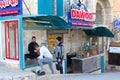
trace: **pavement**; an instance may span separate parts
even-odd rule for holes
[[[86,73],[82,74],[65,74],[59,75],[61,74],[57,74],[51,75],[53,74],[49,74],[42,76],[38,76],[33,73],[29,70],[27,70],[23,71],[9,66],[10,65],[2,64],[0,61],[0,80],[120,80],[120,72],[110,72],[99,74],[90,74]]]
[[[11,67],[11,65],[5,64],[1,62],[0,63],[0,80],[36,80],[36,78],[37,76],[33,73],[30,71],[25,71],[15,68],[16,67]],[[13,64],[13,66],[14,66],[14,65]]]
[[[48,75],[40,77],[38,77],[38,80],[120,80],[120,72],[111,72],[109,73],[95,74],[71,74],[57,75],[50,75],[52,76]]]

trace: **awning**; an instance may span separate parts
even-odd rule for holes
[[[68,23],[64,20],[61,18],[57,16],[32,16],[30,17],[23,17],[24,26],[27,27],[34,27],[47,28],[69,28]],[[31,24],[31,25],[30,26],[30,24]]]
[[[107,37],[114,37],[114,34],[107,28],[102,26],[98,26],[96,27],[95,27],[91,30],[82,30],[89,36],[94,36]]]

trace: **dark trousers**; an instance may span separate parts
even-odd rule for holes
[[[57,59],[57,62],[57,63],[61,65],[60,70],[60,74],[63,74],[63,65],[62,67],[63,63],[62,65],[63,58],[61,58]],[[61,60],[59,61],[58,62],[59,59]]]
[[[25,54],[25,60],[27,58],[34,59],[38,57],[38,54],[36,53],[32,53],[34,54]]]

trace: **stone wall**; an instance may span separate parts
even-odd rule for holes
[[[42,29],[24,29],[23,32],[23,39],[24,47],[23,45],[24,53],[27,53],[28,51],[28,45],[31,41],[32,40],[32,36],[36,36],[37,42],[37,43],[41,45],[41,43],[45,42],[47,39],[46,30]]]
[[[113,1],[115,0],[109,0],[110,2],[110,3],[112,10],[113,15],[112,13],[113,16],[113,19],[116,17],[120,18],[120,9],[119,4],[120,6],[120,1],[119,0]]]
[[[85,35],[83,31],[78,29],[78,31],[76,28],[75,30],[71,30],[68,34],[64,34],[64,38],[65,50],[66,54],[68,52],[74,52],[78,51],[80,47],[85,40],[86,36],[85,38]]]
[[[79,47],[82,45],[80,44],[84,42],[86,37],[84,36],[86,36],[82,30],[80,30],[74,29],[76,30],[72,30],[67,33],[69,34],[65,34],[64,33],[63,38],[65,49],[65,53],[67,53],[71,51],[71,52],[75,52],[79,50]],[[24,52],[24,54],[28,52],[28,45],[31,41],[32,36],[36,36],[38,44],[45,43],[47,40],[47,31],[44,29],[24,29],[23,31],[23,35],[24,39],[23,37],[24,44],[24,48],[23,46]]]

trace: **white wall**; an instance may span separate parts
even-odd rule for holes
[[[24,2],[23,2],[22,0],[23,8],[23,14],[29,14],[29,12],[27,9],[27,8],[28,6],[29,11],[30,10],[31,14],[38,14],[38,0],[24,0]],[[26,8],[25,4],[24,3],[25,2],[27,6]]]
[[[4,34],[5,36],[4,31],[4,26],[3,22],[0,22],[0,60],[3,60],[5,56],[5,44],[4,46],[5,41]]]

